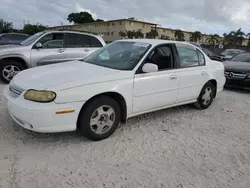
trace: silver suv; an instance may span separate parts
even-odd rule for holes
[[[0,77],[4,82],[9,83],[14,76],[19,72],[25,69],[50,64],[82,59],[96,50],[106,45],[102,37],[92,34],[85,33],[76,31],[46,31],[42,32],[39,32],[23,41],[18,45],[8,45],[0,46]]]

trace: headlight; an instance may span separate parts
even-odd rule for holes
[[[29,90],[24,94],[24,97],[25,99],[37,102],[52,102],[56,97],[56,93],[51,91],[42,91],[32,90],[33,89]]]

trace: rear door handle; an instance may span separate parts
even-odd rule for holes
[[[201,73],[202,76],[206,76],[207,74],[208,73],[204,71],[202,72]]]
[[[172,79],[177,79],[177,75],[172,75],[171,74],[170,79],[174,80]]]
[[[66,50],[62,49],[58,49],[57,53],[58,51],[58,53],[62,53]]]

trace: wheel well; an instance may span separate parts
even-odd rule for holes
[[[216,98],[217,90],[217,81],[213,79],[208,81],[208,82],[212,83],[215,87],[216,90],[214,98],[215,96]]]
[[[6,61],[11,60],[21,63],[25,69],[28,68],[26,63],[22,58],[18,57],[9,57],[1,59],[1,61]]]
[[[124,123],[126,122],[127,116],[127,107],[126,102],[124,98],[121,94],[114,92],[105,92],[107,93],[102,93],[94,96],[88,100],[87,101],[83,106],[81,110],[81,111],[85,108],[87,107],[88,103],[98,97],[103,96],[107,96],[113,99],[119,104],[121,111],[121,122]],[[77,121],[77,126],[78,124],[78,119]],[[78,118],[79,120],[79,117]]]

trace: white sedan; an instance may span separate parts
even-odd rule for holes
[[[129,118],[137,115],[184,104],[193,103],[200,109],[205,109],[210,106],[217,93],[223,89],[225,82],[223,63],[210,60],[202,51],[193,45],[183,42],[160,40],[139,39],[137,40],[118,40],[95,52],[81,61],[73,61],[59,64],[44,66],[26,70],[17,74],[11,82],[5,89],[4,94],[9,112],[14,121],[21,126],[27,129],[38,132],[54,132],[73,131],[77,129],[84,135],[92,140],[100,140],[109,137],[115,130],[120,122],[125,122]]]

